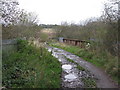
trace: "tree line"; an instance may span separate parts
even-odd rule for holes
[[[2,25],[2,38],[5,39],[20,37],[24,37],[28,38],[32,37],[36,38],[40,38],[40,30],[43,28],[55,28],[57,33],[57,37],[61,37],[74,39],[78,39],[83,40],[92,41],[96,42],[96,46],[95,44],[94,48],[98,48],[98,47],[102,50],[106,49],[110,52],[115,55],[118,55],[118,46],[120,42],[118,42],[118,31],[119,25],[118,27],[119,19],[118,6],[120,2],[118,1],[120,0],[111,0],[108,2],[104,4],[104,8],[103,13],[100,18],[92,18],[88,20],[82,25],[75,24],[73,23],[69,24],[66,22],[65,22],[60,25],[46,25],[44,24],[38,25],[38,19],[36,14],[35,13],[27,12],[24,10],[19,8],[18,5],[19,5],[18,1],[12,0],[1,0],[0,3],[2,6],[1,10],[2,12],[1,21],[0,21]]]
[[[120,42],[118,40],[118,23],[119,19],[118,8],[119,1],[117,0],[113,0],[109,1],[110,2],[104,4],[104,8],[103,13],[101,16],[102,17],[96,18],[91,18],[85,21],[85,23],[83,25],[79,24],[81,25],[75,24],[73,23],[69,24],[66,22],[62,23],[60,26],[56,26],[55,28],[57,32],[57,37],[61,37],[73,39],[77,39],[84,40],[92,42],[95,42],[96,43],[94,47],[93,47],[94,49],[107,50],[111,53],[115,55],[118,55],[118,45],[120,45]]]

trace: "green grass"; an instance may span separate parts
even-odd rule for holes
[[[76,68],[80,70],[85,71],[85,69],[79,65],[79,64],[72,60],[66,57],[65,57],[68,61],[77,65],[77,67]]]
[[[89,62],[90,62],[98,67],[99,67],[105,70],[116,82],[120,83],[120,78],[117,76],[119,75],[118,70],[119,69],[118,66],[118,59],[116,55],[116,57],[111,55],[110,53],[104,50],[105,51],[99,51],[99,49],[97,50],[92,51],[85,49],[74,46],[64,44],[60,43],[56,43],[54,44],[50,44],[50,46],[51,46],[63,49],[76,55],[80,57]]]
[[[96,88],[96,84],[95,80],[94,80],[90,78],[82,78],[82,82],[83,81],[86,88]]]
[[[17,46],[17,51],[8,55],[7,56],[4,52],[2,55],[3,55],[2,69],[3,71],[2,76],[2,85],[3,87],[12,88],[60,88],[61,79],[60,76],[62,71],[61,66],[61,65],[58,60],[51,55],[45,48],[41,47],[41,49],[39,48],[34,47],[33,45],[29,45],[27,41],[19,40]]]
[[[52,46],[63,49],[76,55],[79,56],[87,61],[88,61],[98,66],[103,66],[103,63],[102,65],[101,60],[96,59],[98,60],[96,60],[95,56],[93,59],[94,54],[92,52],[88,52],[88,51],[82,48],[77,47],[69,45],[63,45],[58,43],[56,44],[51,44],[51,46]]]

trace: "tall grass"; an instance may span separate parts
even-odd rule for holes
[[[58,60],[52,56],[51,55],[45,48],[41,47],[41,49],[39,48],[37,48],[32,45],[28,44],[28,42],[23,40],[19,40],[17,44],[17,51],[8,55],[7,56],[4,52],[3,55],[3,62],[2,67],[3,71],[2,76],[2,86],[8,88],[60,88],[60,84],[61,80],[60,78],[61,72],[61,66]]]

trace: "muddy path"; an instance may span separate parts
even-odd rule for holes
[[[63,68],[62,77],[62,87],[73,88],[81,88],[85,87],[84,83],[81,79],[81,78],[85,78],[89,77],[94,79],[96,82],[96,87],[99,88],[118,88],[117,85],[116,86],[114,82],[112,82],[112,81],[107,74],[100,69],[95,66],[92,64],[88,62],[73,54],[65,51],[61,49],[53,47],[47,46],[45,47],[47,48],[49,52],[51,52],[54,57],[58,58],[58,59],[62,64],[62,70]],[[70,62],[65,58],[68,58],[72,60],[82,67],[85,68],[86,71],[82,71],[77,69],[76,66],[76,64]]]

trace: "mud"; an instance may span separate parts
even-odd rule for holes
[[[62,79],[62,87],[71,88],[81,88],[85,87],[84,82],[82,82],[81,78],[85,78],[89,77],[94,79],[96,80],[97,88],[117,88],[117,85],[115,85],[106,73],[92,64],[75,55],[72,54],[61,49],[47,46],[48,51],[51,52],[54,57],[58,58],[59,62],[61,62],[62,66],[60,67],[63,69],[62,74],[61,81]],[[66,57],[72,60],[77,63],[82,67],[86,69],[85,71],[78,70],[76,67],[76,64],[70,62],[64,57]]]

